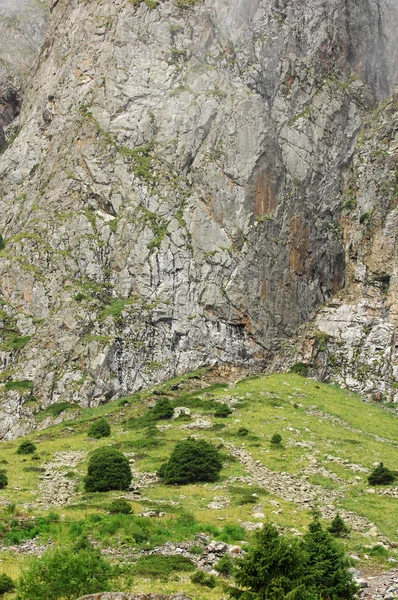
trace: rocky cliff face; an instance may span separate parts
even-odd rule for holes
[[[321,305],[340,292],[356,273],[367,272],[359,282],[361,294],[371,286],[383,295],[394,274],[393,192],[380,213],[372,209],[394,157],[383,153],[374,163],[368,154],[375,134],[365,132],[353,163],[353,155],[360,131],[377,102],[388,96],[397,78],[397,43],[398,7],[393,3],[365,0],[249,0],[176,1],[168,2],[55,0],[41,58],[25,96],[19,134],[0,158],[0,232],[7,242],[0,255],[3,380],[0,435],[10,438],[33,427],[37,407],[62,401],[96,404],[201,365],[225,362],[262,368],[278,348]],[[378,262],[377,249],[382,244],[391,252]],[[392,134],[383,144],[382,152],[391,153]],[[368,177],[378,179],[369,192]],[[380,300],[390,307],[390,296]]]
[[[297,335],[285,347],[273,363],[274,369],[299,361],[307,362],[313,374],[323,379],[333,379],[341,384],[366,394],[376,401],[386,400],[393,401],[398,399],[398,341],[397,336],[398,314],[397,268],[398,198],[398,96],[395,92],[394,96],[379,107],[367,118],[357,144],[356,152],[345,179],[343,213],[341,224],[345,248],[346,284],[342,291],[318,311],[314,318],[300,329]]]
[[[3,128],[13,121],[19,113],[23,95],[24,81],[29,71],[37,59],[39,46],[43,40],[44,32],[48,14],[48,8],[46,4],[38,0],[2,0],[0,7],[0,37],[1,41],[0,48],[0,149],[5,140]]]

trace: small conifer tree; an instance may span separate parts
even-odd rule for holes
[[[342,537],[348,534],[349,532],[349,528],[339,514],[336,514],[329,527],[328,526],[328,531],[335,537]]]
[[[150,414],[150,418],[157,420],[169,419],[173,416],[174,410],[172,405],[168,398],[159,398],[157,401],[155,406],[151,409]]]
[[[1,596],[6,593],[13,591],[15,588],[15,584],[13,580],[7,574],[3,573],[1,574],[0,575],[0,596]]]
[[[368,478],[369,485],[388,485],[394,482],[395,478],[394,474],[386,467],[385,468],[382,462],[372,471]]]
[[[1,468],[0,473],[0,489],[4,489],[8,484],[8,478],[5,470]]]
[[[222,467],[222,460],[219,452],[213,445],[203,440],[196,440],[192,438],[177,443],[172,452],[168,461],[162,465],[158,472],[166,484],[176,484],[180,485],[195,482],[210,482],[216,480]]]
[[[85,490],[91,492],[103,492],[111,490],[125,490],[129,487],[132,477],[129,462],[122,452],[112,447],[102,447],[94,451],[89,460],[87,475],[85,479]]]
[[[25,440],[18,446],[17,450],[17,454],[33,454],[36,450],[37,449],[36,445],[32,442],[28,440]]]
[[[109,437],[111,433],[111,429],[109,423],[106,418],[102,418],[97,421],[93,422],[90,428],[89,427],[88,435],[96,439],[99,439],[103,437]]]

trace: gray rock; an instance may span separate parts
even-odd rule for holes
[[[395,103],[391,103],[355,154],[352,172],[349,167],[361,127],[378,100],[388,97],[398,76],[397,3],[329,1],[326,15],[321,0],[294,0],[283,10],[266,0],[196,3],[184,11],[173,2],[163,2],[155,9],[119,0],[54,2],[41,54],[25,92],[18,134],[0,158],[0,231],[8,243],[0,258],[0,302],[21,335],[28,329],[31,340],[19,352],[0,351],[0,361],[15,380],[32,380],[34,395],[43,406],[64,400],[91,407],[201,366],[226,363],[259,369],[270,363],[271,356],[323,303],[353,281],[363,300],[326,307],[317,315],[316,328],[324,334],[337,336],[332,351],[341,364],[334,378],[356,389],[392,394],[391,380],[398,374],[394,342],[394,249],[397,220],[390,184],[394,146]],[[0,390],[0,438],[12,439],[37,426],[27,393]],[[306,334],[306,343],[294,352],[317,364],[320,377],[333,370],[316,339]],[[40,23],[45,23],[45,7],[35,0],[4,0],[1,7],[41,11]],[[356,190],[352,225],[347,217],[345,188]],[[357,345],[372,368],[369,376],[352,358]],[[27,41],[41,38],[42,26],[23,34]],[[373,152],[386,152],[381,163]],[[368,228],[370,213],[377,227]],[[388,182],[381,194],[377,182]],[[289,365],[285,358],[279,358],[282,369]]]

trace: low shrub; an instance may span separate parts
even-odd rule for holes
[[[111,434],[111,430],[109,422],[104,418],[102,418],[97,421],[93,422],[91,426],[88,431],[88,436],[93,438],[98,439],[105,437],[109,437]]]
[[[0,574],[0,595],[2,595],[6,593],[11,592],[15,589],[15,584],[11,577],[4,573]]]
[[[386,467],[385,468],[382,462],[371,473],[368,478],[368,483],[371,485],[389,485],[395,481],[395,477],[393,473]]]
[[[238,497],[237,500],[237,504],[240,506],[248,504],[253,504],[257,502],[258,502],[258,497],[255,496],[249,492],[247,492]]]
[[[270,444],[274,446],[280,445],[282,441],[282,437],[280,434],[276,433],[271,437]]]
[[[195,566],[191,560],[185,557],[179,555],[175,556],[166,556],[153,554],[153,555],[142,556],[134,563],[132,570],[132,574],[153,578],[167,579],[173,572],[187,572],[195,570]]]
[[[159,420],[170,419],[173,415],[174,410],[172,405],[168,398],[159,398],[157,401],[155,406],[151,409],[150,413],[150,417],[155,420]]]
[[[220,560],[216,563],[215,568],[219,573],[229,578],[232,574],[234,569],[234,561],[228,554],[224,554]]]
[[[212,588],[216,587],[216,579],[214,575],[211,575],[199,570],[197,570],[191,577],[191,581],[196,584],[207,587]]]
[[[33,454],[36,450],[37,449],[36,445],[32,442],[28,440],[24,440],[18,447],[17,450],[17,454],[27,455],[28,454]]]
[[[219,403],[214,413],[214,416],[220,418],[226,418],[233,413],[231,409],[228,405]]]
[[[55,403],[50,405],[40,412],[39,417],[43,418],[49,415],[55,418],[59,416],[64,411],[76,408],[76,405],[66,401]]]
[[[303,376],[307,376],[308,370],[308,365],[304,363],[300,362],[292,365],[289,372],[294,373]]]
[[[108,508],[108,512],[111,514],[129,514],[133,513],[131,504],[126,500],[123,498],[118,498],[120,499],[116,499],[111,502]]]
[[[0,472],[0,489],[4,489],[8,484],[8,478],[5,470],[1,469]]]
[[[112,568],[102,556],[99,550],[90,548],[78,551],[74,549],[63,549],[49,550],[41,558],[34,558],[29,567],[22,575],[18,583],[18,600],[67,600],[74,600],[84,595],[109,590]]]
[[[250,434],[249,430],[245,427],[240,427],[237,431],[237,435],[240,437],[244,437]]]

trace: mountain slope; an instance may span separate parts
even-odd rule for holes
[[[0,434],[7,439],[29,431],[33,424],[28,401],[32,395],[43,405],[66,400],[92,406],[206,364],[227,363],[262,369],[272,355],[316,309],[341,290],[345,284],[346,256],[340,224],[344,202],[344,184],[361,126],[376,102],[391,92],[396,75],[398,9],[395,3],[332,0],[326,12],[322,1],[260,1],[163,2],[153,9],[147,3],[62,1],[53,4],[50,24],[37,69],[26,92],[19,134],[1,157],[0,232],[7,244],[0,254],[0,283],[3,379]]]
[[[351,528],[350,535],[342,540],[347,551],[359,557],[354,564],[368,574],[389,566],[388,558],[397,560],[397,488],[385,486],[370,488],[366,479],[376,461],[392,468],[397,462],[396,413],[365,402],[355,394],[291,374],[246,379],[228,385],[210,372],[193,374],[99,408],[76,412],[76,408],[63,406],[71,419],[29,437],[37,446],[37,459],[15,453],[21,440],[2,444],[2,459],[9,478],[9,487],[0,491],[0,501],[3,506],[2,569],[14,576],[29,563],[31,554],[39,553],[53,544],[68,545],[79,533],[86,532],[113,561],[135,561],[140,553],[159,547],[163,553],[179,553],[174,548],[182,548],[198,563],[207,567],[215,561],[205,553],[189,549],[198,545],[195,535],[200,532],[233,545],[249,539],[251,531],[269,519],[287,532],[301,535],[310,520],[312,508],[319,508],[326,523],[339,511]],[[224,458],[224,465],[217,483],[166,487],[154,474],[177,442],[190,435],[205,439],[219,446]],[[133,485],[129,492],[85,493],[82,486],[89,454],[99,446],[115,445],[130,457],[133,470]],[[165,582],[134,577],[134,591],[190,592],[196,597],[219,598],[220,589],[204,591],[190,583],[186,575],[181,574],[181,580],[171,579]],[[191,411],[190,416],[156,422],[157,434],[141,418],[158,397],[168,397],[175,407],[182,406]],[[111,498],[126,497],[132,504],[135,516],[111,516],[106,512]],[[98,440],[86,437],[91,423],[106,415],[111,425],[111,437]],[[232,406],[232,414],[226,418],[216,418],[213,413],[220,402]],[[282,436],[282,446],[270,446],[270,439],[276,432]],[[38,416],[42,419],[50,416],[48,411]]]

